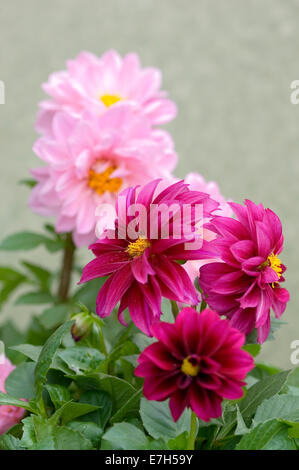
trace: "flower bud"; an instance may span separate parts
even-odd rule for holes
[[[89,312],[79,312],[81,313],[77,314],[72,318],[75,322],[71,328],[71,332],[73,339],[77,342],[83,339],[88,336],[91,330],[93,322],[93,319]]]

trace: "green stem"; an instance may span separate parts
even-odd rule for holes
[[[99,338],[102,351],[106,357],[106,358],[108,357],[108,353],[104,339],[103,331],[102,330],[101,326],[97,325],[98,326],[99,334]]]
[[[171,300],[170,303],[171,301],[171,307],[174,318],[175,320],[179,312],[179,309],[177,303],[175,301]]]
[[[39,400],[38,399],[39,408],[41,415],[43,418],[47,418],[47,414],[45,404],[41,393]]]
[[[65,243],[63,259],[58,292],[58,296],[61,302],[67,302],[68,296],[74,259],[75,247],[72,238],[72,234],[68,233],[65,237]]]
[[[191,417],[190,428],[190,432],[187,446],[186,450],[194,450],[195,446],[195,441],[197,432],[197,418],[196,414],[192,411]]]

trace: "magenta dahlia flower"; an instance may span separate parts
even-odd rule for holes
[[[128,307],[132,320],[140,330],[149,335],[151,322],[160,318],[162,297],[192,305],[198,303],[198,297],[194,286],[186,272],[177,261],[192,259],[197,259],[201,243],[200,234],[193,232],[201,217],[210,217],[212,212],[218,207],[218,203],[210,198],[207,194],[190,190],[182,180],[160,191],[160,186],[165,184],[159,180],[155,180],[140,188],[129,188],[119,195],[116,206],[117,217],[114,230],[107,230],[97,242],[89,247],[97,257],[84,268],[81,283],[103,276],[110,276],[98,293],[96,312],[102,317],[108,316],[120,300],[119,321],[124,324],[123,312]],[[134,204],[141,206],[137,227],[138,235],[128,230],[135,220],[130,211]],[[189,216],[179,217],[184,206],[190,208]],[[196,211],[196,206],[200,207],[202,211]]]
[[[26,413],[25,409],[13,406],[7,405],[0,405],[0,435],[6,432],[15,425],[20,422]],[[0,391],[6,394],[5,386],[5,382],[10,373],[16,368],[4,355],[0,355]]]
[[[84,246],[96,241],[95,229],[97,221],[96,208],[101,204],[115,204],[117,193],[129,186],[145,183],[157,177],[170,178],[177,161],[177,156],[174,150],[172,140],[168,133],[162,130],[153,130],[147,119],[137,115],[131,108],[114,107],[101,116],[86,111],[79,120],[65,113],[57,113],[53,120],[51,134],[40,138],[35,144],[34,151],[47,165],[31,172],[38,182],[31,193],[30,206],[32,210],[42,215],[56,217],[56,232],[73,232],[73,238],[76,246]]]
[[[174,324],[162,322],[153,324],[151,330],[158,341],[147,347],[141,354],[138,360],[139,364],[135,371],[135,375],[145,378],[143,392],[145,397],[149,400],[163,401],[170,397],[169,405],[174,421],[178,420],[186,407],[190,407],[199,418],[207,422],[212,418],[219,418],[222,413],[221,403],[224,398],[234,400],[242,397],[245,376],[254,366],[253,360],[249,353],[241,349],[245,340],[244,335],[230,325],[228,320],[221,319],[218,314],[206,308],[200,315],[194,308],[187,307],[180,312]]]
[[[117,107],[129,104],[140,114],[146,115],[151,124],[158,125],[168,122],[174,118],[177,112],[175,104],[166,98],[166,92],[160,91],[161,81],[161,72],[154,68],[141,68],[138,56],[131,53],[122,58],[118,53],[112,50],[107,52],[100,58],[88,52],[81,52],[76,59],[67,61],[67,70],[53,73],[47,83],[43,84],[43,89],[52,99],[40,102],[40,109],[36,124],[36,129],[43,134],[51,133],[53,118],[57,112],[65,111],[76,117],[80,117],[86,109],[92,109],[101,116],[110,107]]]
[[[190,189],[194,191],[198,191],[206,193],[210,195],[210,197],[219,203],[218,209],[212,215],[220,215],[226,217],[231,217],[233,214],[232,210],[228,202],[221,193],[218,184],[213,181],[207,183],[201,174],[195,173],[190,173],[184,178],[184,182],[188,184]],[[216,258],[212,258],[210,259],[206,259],[193,261],[189,261],[184,264],[184,268],[187,272],[193,281],[198,277],[200,267],[208,263],[215,261],[220,261]],[[203,237],[205,241],[209,241],[216,238],[216,234],[204,226],[203,231]],[[204,223],[208,221],[203,221]]]
[[[269,209],[265,209],[261,204],[257,205],[246,199],[245,206],[234,203],[230,204],[238,220],[230,218],[217,216],[212,220],[211,227],[219,237],[210,243],[211,252],[220,258],[221,262],[207,264],[200,269],[199,284],[205,295],[208,305],[220,314],[230,319],[231,325],[248,335],[256,326],[258,334],[258,342],[263,343],[268,337],[270,326],[270,313],[271,307],[278,319],[282,315],[289,300],[289,292],[280,286],[284,279],[283,274],[286,268],[282,263],[279,256],[283,248],[282,226],[279,217]]]

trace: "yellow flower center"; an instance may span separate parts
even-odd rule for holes
[[[116,170],[116,166],[109,166],[106,170],[101,173],[97,173],[95,170],[91,169],[89,172],[88,185],[93,189],[100,195],[101,195],[107,191],[112,192],[118,192],[122,184],[122,179],[118,177],[110,178],[110,175]]]
[[[123,99],[122,97],[116,94],[114,95],[109,94],[105,94],[100,97],[100,99],[104,104],[107,107],[109,107],[114,104]]]
[[[127,248],[126,251],[132,258],[134,258],[138,256],[141,256],[148,247],[150,247],[150,243],[147,239],[143,238],[138,238],[136,241],[129,243]]]
[[[200,370],[200,366],[199,365],[193,358],[189,356],[184,359],[181,367],[181,371],[185,374],[193,377],[197,376]]]
[[[273,269],[278,276],[278,280],[281,277],[282,273],[281,260],[273,253],[268,256],[267,260],[271,269]]]

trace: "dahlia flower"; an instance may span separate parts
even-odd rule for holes
[[[229,204],[226,200],[222,195],[220,191],[219,187],[216,182],[212,181],[207,183],[201,174],[195,173],[190,173],[185,177],[184,181],[188,184],[190,189],[194,191],[200,191],[209,194],[211,198],[212,198],[219,203],[219,207],[212,215],[220,215],[226,217],[231,217],[233,213],[231,208]],[[215,261],[220,261],[216,258],[212,259],[197,260],[193,261],[189,261],[184,264],[184,268],[187,272],[193,281],[193,283],[198,276],[200,267],[208,263]],[[209,241],[216,238],[216,234],[207,228],[203,227],[203,236],[204,240]]]
[[[100,58],[88,52],[81,52],[76,59],[67,61],[67,70],[53,73],[47,83],[43,84],[44,91],[52,98],[41,103],[36,125],[36,129],[43,134],[51,133],[53,116],[58,112],[65,111],[76,117],[80,117],[85,109],[93,109],[98,115],[102,115],[109,107],[117,107],[129,104],[140,114],[145,115],[152,125],[159,125],[168,122],[174,118],[177,112],[175,104],[166,98],[166,92],[160,91],[161,81],[161,72],[154,68],[141,68],[138,56],[132,53],[127,55],[123,58],[116,52],[112,50],[107,52]]]
[[[161,312],[161,297],[189,304],[198,304],[197,293],[187,273],[177,261],[197,258],[201,246],[200,234],[195,234],[194,230],[201,217],[210,217],[212,212],[218,207],[218,203],[204,193],[189,190],[188,186],[182,181],[173,184],[160,191],[160,185],[164,186],[164,181],[155,180],[140,188],[129,188],[119,195],[116,206],[117,217],[114,230],[107,230],[97,242],[89,247],[97,257],[84,268],[81,283],[103,276],[110,276],[98,293],[96,312],[102,317],[108,316],[120,300],[119,319],[121,323],[126,324],[122,313],[128,307],[131,318],[138,328],[146,334],[150,335],[150,326],[153,321],[159,319]],[[138,235],[127,230],[135,220],[130,211],[134,204],[140,204],[144,210],[140,212],[137,225]],[[191,207],[189,216],[178,218],[184,205]],[[195,210],[196,206],[200,206],[202,214]],[[162,216],[154,218],[155,211]],[[169,233],[163,232],[167,226]],[[179,224],[179,230],[174,226]]]
[[[24,417],[26,411],[23,409],[18,407],[6,405],[0,405],[0,435],[5,433],[12,427],[22,420],[21,419]],[[16,368],[11,363],[6,357],[2,355],[0,363],[0,391],[6,394],[5,385],[5,381],[9,374]]]
[[[194,308],[186,307],[179,313],[174,324],[162,322],[153,324],[151,330],[154,336],[158,341],[147,347],[141,354],[138,360],[139,364],[135,371],[135,375],[145,378],[143,392],[145,397],[149,400],[163,401],[170,397],[169,405],[173,420],[177,421],[186,407],[190,407],[200,419],[207,422],[212,418],[220,417],[222,413],[221,405],[223,398],[235,400],[242,397],[245,376],[254,366],[252,357],[245,351],[241,349],[245,340],[244,335],[230,326],[229,321],[221,319],[218,314],[206,308],[200,315]]]
[[[280,285],[285,280],[283,274],[286,268],[282,263],[279,256],[283,248],[282,226],[279,218],[271,209],[265,209],[261,204],[257,205],[246,199],[245,206],[234,203],[230,204],[238,220],[230,218],[217,216],[212,220],[210,227],[217,233],[218,237],[210,243],[211,252],[220,258],[221,262],[207,264],[200,269],[199,284],[205,295],[208,305],[220,314],[230,319],[231,325],[248,335],[256,326],[258,334],[258,342],[263,343],[268,337],[270,326],[270,313],[271,307],[278,319],[282,315],[289,300],[289,292]]]
[[[73,232],[73,238],[76,246],[84,246],[96,241],[95,229],[97,221],[96,208],[102,204],[115,204],[117,193],[126,187],[146,182],[158,177],[171,178],[171,172],[175,167],[177,159],[172,140],[167,132],[160,130],[152,130],[147,119],[139,116],[130,108],[116,107],[99,116],[87,110],[79,120],[65,113],[57,113],[53,119],[51,135],[41,137],[34,145],[34,151],[48,165],[31,171],[38,183],[32,190],[30,204],[32,210],[42,215],[56,217],[56,232]]]

